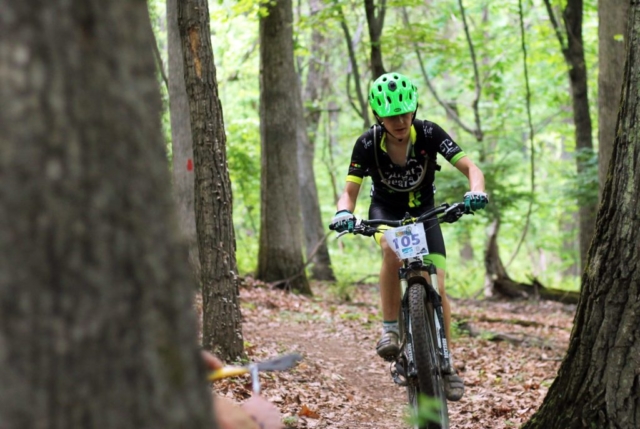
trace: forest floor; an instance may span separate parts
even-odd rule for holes
[[[320,283],[313,284],[314,297],[310,298],[272,289],[246,281],[240,288],[240,299],[243,315],[243,330],[248,358],[254,362],[293,352],[301,353],[304,359],[293,370],[261,374],[262,394],[281,410],[287,428],[382,429],[404,429],[409,427],[404,418],[407,410],[405,389],[394,384],[389,374],[389,365],[375,355],[375,345],[380,333],[377,285],[359,285],[351,293],[348,300],[337,300],[328,287]],[[538,408],[555,376],[568,344],[575,307],[552,302],[451,300],[454,322],[457,326],[453,341],[453,356],[467,387],[461,401],[448,403],[452,429],[499,429],[520,427]],[[240,377],[217,382],[215,387],[217,392],[238,402],[246,400],[251,394],[250,378]]]

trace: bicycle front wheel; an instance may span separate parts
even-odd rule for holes
[[[426,424],[417,426],[421,429],[449,429],[449,424],[447,402],[444,390],[444,382],[438,355],[438,335],[434,318],[436,316],[434,306],[427,298],[425,287],[429,287],[424,278],[413,278],[408,287],[408,298],[409,312],[408,329],[410,333],[413,352],[413,359],[417,375],[416,379],[410,381],[408,387],[409,401],[413,408],[418,410],[418,395],[423,394],[429,398],[429,407],[433,412],[429,413],[433,418]]]

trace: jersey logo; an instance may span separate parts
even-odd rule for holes
[[[449,139],[445,139],[445,140],[441,142],[439,148],[440,148],[440,152],[446,157],[456,152],[458,149],[453,141]]]
[[[408,160],[406,166],[400,169],[390,164],[390,171],[384,178],[389,185],[399,188],[409,188],[417,184],[421,177],[424,169],[424,165],[420,163],[415,159],[413,158]]]

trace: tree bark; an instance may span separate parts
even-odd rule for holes
[[[366,0],[364,1],[369,33],[371,47],[370,52],[370,60],[372,81],[374,81],[380,76],[386,73],[383,62],[381,44],[381,37],[384,25],[384,21],[386,9],[386,0],[380,0],[378,5],[375,4],[375,0]]]
[[[346,91],[349,96],[349,100],[354,110],[363,120],[363,130],[366,130],[371,124],[369,114],[370,108],[367,101],[368,97],[368,88],[362,89],[359,69],[355,49],[355,44],[351,36],[348,25],[341,6],[339,6],[335,9],[339,16],[340,24],[344,34],[348,52],[350,68],[346,81]],[[356,106],[351,95],[350,86],[349,82],[351,77],[353,78],[358,106]]]
[[[206,0],[180,0],[178,4],[178,24],[181,35],[187,93],[189,100],[195,171],[195,213],[200,263],[203,304],[203,346],[226,360],[232,360],[242,355],[244,350],[241,326],[241,316],[238,300],[237,269],[235,250],[235,237],[232,215],[232,194],[226,159],[226,140],[222,110],[219,95],[210,34],[208,5]]]
[[[568,38],[568,44],[565,54],[570,68],[569,73],[571,87],[574,121],[576,130],[577,172],[580,177],[591,173],[588,167],[589,160],[593,155],[592,126],[589,109],[587,82],[587,71],[585,61],[582,32],[583,0],[569,0],[563,14]],[[585,268],[587,256],[595,228],[595,221],[598,201],[587,194],[579,203],[580,247],[581,270]],[[585,177],[582,182],[588,182]]]
[[[640,31],[640,5],[632,3],[629,13],[629,43],[621,105],[611,162],[599,212],[594,240],[583,276],[583,286],[567,354],[541,408],[522,429],[551,428],[576,428],[631,429],[640,427],[640,397],[638,390],[640,383],[640,338],[637,328],[640,324],[640,220],[637,209],[640,203],[640,172],[637,167],[640,151],[640,134],[637,128],[640,117],[640,61],[638,54]]]
[[[200,277],[200,267],[195,219],[194,196],[194,176],[193,151],[188,99],[186,91],[182,50],[177,17],[177,0],[167,0],[166,5],[167,34],[168,44],[168,67],[169,73],[168,84],[171,126],[172,151],[173,193],[177,204],[179,225],[184,238],[188,244],[188,259],[194,273],[194,277],[199,281]]]
[[[598,163],[599,172],[600,197],[601,199],[615,138],[615,128],[619,109],[620,93],[622,85],[625,53],[625,38],[627,34],[627,19],[629,8],[629,1],[611,0],[598,0],[598,16],[599,20],[598,31],[598,129],[599,136]]]
[[[307,258],[312,262],[311,269],[311,275],[315,280],[336,281],[331,265],[331,261],[325,238],[325,227],[322,221],[314,170],[315,144],[321,111],[318,107],[322,82],[322,78],[325,36],[315,27],[311,32],[310,58],[305,88],[302,97],[305,107],[299,110],[302,114],[298,121],[298,150],[300,199],[302,212],[302,219]],[[319,0],[310,0],[311,13],[316,14],[321,7]]]
[[[257,278],[310,295],[311,290],[306,276],[302,254],[302,240],[298,178],[296,109],[300,109],[300,89],[294,66],[291,0],[277,0],[266,6],[268,15],[260,18],[260,124],[262,157],[261,180],[261,221]]]
[[[4,428],[99,428],[103,429],[212,428],[210,397],[197,341],[197,326],[192,306],[193,282],[183,256],[186,251],[178,233],[164,143],[160,123],[160,101],[146,1],[45,1],[37,4],[20,0],[0,0],[0,100],[0,208],[0,425]]]

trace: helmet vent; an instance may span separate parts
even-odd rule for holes
[[[403,100],[403,96],[401,93],[399,96],[399,101],[402,102]]]

